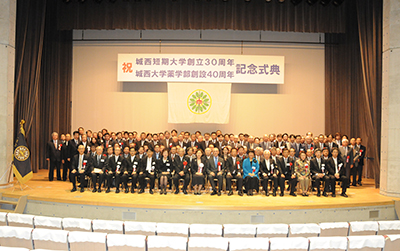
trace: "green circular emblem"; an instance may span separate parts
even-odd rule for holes
[[[209,111],[210,108],[212,104],[212,100],[210,95],[205,91],[200,89],[198,89],[194,91],[188,96],[187,104],[190,111],[196,114],[203,114]]]

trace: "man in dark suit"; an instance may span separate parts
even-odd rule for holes
[[[73,158],[72,163],[71,180],[72,178],[73,190],[72,188],[71,192],[75,192],[76,190],[76,180],[78,176],[80,179],[80,192],[84,192],[84,187],[86,186],[85,181],[85,176],[90,174],[91,168],[91,159],[88,155],[84,154],[84,150],[85,150],[83,145],[79,145],[78,148],[78,154],[76,154]]]
[[[116,143],[112,140],[111,139],[109,133],[105,133],[107,134],[104,134],[104,152],[105,154],[107,150],[110,146],[113,147],[114,147],[114,143]]]
[[[197,148],[202,150],[204,153],[204,151],[206,148],[205,141],[204,143],[203,136],[200,135],[197,140]]]
[[[107,160],[107,156],[102,154],[103,150],[102,151],[102,147],[98,146],[96,148],[96,153],[95,155],[91,157],[91,162],[92,166],[91,171],[92,181],[94,189],[92,191],[93,193],[97,192],[101,193],[101,186],[104,180]],[[97,187],[96,189],[97,185],[98,183],[98,189]]]
[[[296,137],[295,143],[293,143],[291,144],[291,148],[295,149],[295,155],[298,159],[300,151],[305,151],[305,147],[304,144],[301,143],[301,137],[302,136],[298,135]]]
[[[341,196],[346,197],[348,197],[346,193],[347,188],[348,184],[348,177],[346,177],[345,172],[346,172],[344,164],[341,158],[337,157],[339,152],[337,148],[333,148],[332,153],[332,157],[329,158],[327,163],[328,169],[328,174],[335,177],[331,178],[332,182],[331,184],[332,190],[332,197],[336,197],[335,193],[335,189],[336,181],[341,181],[342,185],[342,191]]]
[[[236,148],[232,148],[230,157],[228,157],[226,164],[226,186],[229,191],[228,196],[230,196],[233,194],[232,189],[231,181],[232,179],[236,179],[236,183],[239,196],[243,196],[243,178],[242,159],[238,157],[237,156],[237,150]]]
[[[327,197],[327,194],[329,186],[332,182],[331,180],[331,176],[327,175],[328,171],[327,164],[325,160],[321,158],[321,149],[317,148],[315,152],[315,158],[312,159],[310,163],[310,169],[313,181],[314,180],[315,180],[315,184],[317,188],[317,195],[319,198],[321,194],[320,191],[321,181],[324,181],[325,183],[324,189],[323,196]]]
[[[175,194],[179,194],[179,180],[182,179],[184,180],[183,186],[183,190],[182,188],[184,194],[187,194],[187,185],[188,187],[190,176],[189,178],[190,160],[188,157],[184,156],[185,155],[185,151],[183,148],[179,148],[178,153],[178,154],[174,159],[173,163],[173,167],[175,171],[175,175],[173,176],[173,180],[175,187]]]
[[[220,157],[219,156],[219,152],[218,148],[214,148],[213,151],[213,156],[210,157],[206,162],[206,170],[208,177],[209,180],[211,184],[213,192],[212,191],[211,195],[219,194],[217,195],[220,196],[223,182],[223,177],[225,166],[224,159]],[[218,194],[215,187],[215,180],[214,182],[215,177],[218,181]]]
[[[85,154],[89,153],[90,151],[90,144],[87,140],[87,138],[86,134],[82,135],[81,136],[81,140],[79,144],[79,145],[83,145],[85,148]]]
[[[71,138],[71,135],[68,133],[67,132],[65,141],[62,145],[61,150],[62,161],[63,167],[63,172],[62,177],[63,181],[67,181],[67,177],[71,171],[71,163],[70,158],[71,160],[69,146]],[[70,181],[72,181],[70,177]]]
[[[359,156],[357,160],[357,169],[358,179],[357,181],[358,185],[362,186],[362,177],[364,162],[366,152],[366,148],[363,144],[362,146],[362,140],[359,136],[356,140],[356,150],[358,150],[358,154]]]
[[[216,147],[220,150],[218,151],[222,151],[222,148],[228,144],[226,143],[222,134],[221,133],[218,137],[217,142],[215,145],[215,147]]]
[[[314,150],[315,148],[314,144],[312,140],[312,137],[310,136],[306,136],[304,145],[305,149],[305,151],[309,149]]]
[[[49,170],[49,181],[53,181],[54,177],[54,169],[56,169],[57,176],[57,180],[61,180],[61,158],[62,158],[61,154],[62,144],[60,140],[58,138],[58,133],[53,131],[52,136],[52,140],[50,140],[47,144],[46,158],[50,165]]]
[[[130,176],[132,178],[131,193],[134,193],[138,179],[138,172],[140,161],[139,157],[136,155],[136,151],[134,147],[130,148],[130,155],[126,158],[124,158],[123,167],[124,165],[124,173],[122,177],[122,181],[125,187],[125,193],[129,193],[128,185],[128,181]]]
[[[285,180],[288,180],[289,184],[290,191],[290,195],[296,197],[296,194],[294,193],[297,182],[297,178],[295,172],[295,161],[293,158],[289,157],[289,150],[285,147],[282,152],[282,157],[277,159],[276,163],[280,166],[281,174],[280,172],[279,178],[280,188],[281,194],[279,195],[283,196],[285,187]]]
[[[269,150],[265,150],[263,153],[264,158],[259,162],[260,164],[260,176],[262,180],[262,185],[265,192],[266,196],[270,196],[269,195],[268,183],[271,181],[273,185],[273,196],[276,196],[276,192],[278,187],[278,176],[281,172],[278,166],[275,161],[271,158],[271,154]],[[283,196],[282,193],[283,189],[281,192],[281,196]]]
[[[139,178],[140,189],[139,194],[144,193],[144,191],[146,187],[146,177],[150,179],[150,188],[149,193],[153,195],[153,191],[155,182],[155,175],[157,168],[158,161],[153,157],[153,152],[149,149],[148,148],[147,155],[140,161],[139,175],[138,180]]]
[[[122,167],[123,157],[119,155],[121,154],[121,149],[117,146],[114,150],[114,155],[108,158],[106,166],[107,189],[105,193],[109,193],[111,188],[112,182],[112,180],[115,176],[116,193],[119,193],[120,191],[119,189],[121,180],[123,165]]]

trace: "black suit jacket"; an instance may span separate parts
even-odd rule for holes
[[[310,170],[312,174],[313,175],[321,173],[323,173],[327,174],[328,172],[327,164],[325,160],[321,157],[321,166],[318,165],[318,162],[316,158],[313,158],[310,162]]]
[[[48,158],[52,161],[61,161],[61,151],[62,145],[60,140],[57,140],[57,148],[54,144],[54,141],[52,140],[48,142],[47,145],[46,157]]]
[[[135,155],[132,162],[132,157],[130,154],[128,157],[123,159],[123,169],[124,173],[126,170],[130,176],[134,170],[137,172],[139,168],[140,160],[138,156],[139,155]]]
[[[199,173],[199,169],[200,169],[197,162],[197,158],[193,158],[191,162],[190,168],[191,172],[193,175],[197,173],[198,171]],[[201,162],[203,165],[201,172],[201,173],[205,174],[206,172],[206,158],[202,157],[201,160]]]
[[[217,176],[218,170],[218,166],[215,166],[214,158],[213,154],[206,162],[206,166],[207,174],[211,174],[209,173],[214,172]],[[225,163],[223,159],[224,158],[218,157],[218,162],[222,163],[221,164],[220,169],[222,172],[225,172]]]
[[[122,166],[123,160],[124,158],[122,156],[118,156],[118,157],[117,161],[114,154],[113,156],[108,158],[107,160],[106,169],[108,171],[110,171],[114,173],[119,169],[120,172],[123,172],[123,164]]]
[[[143,157],[140,163],[139,173],[140,172],[147,173],[151,173],[146,170],[147,164],[147,162],[149,158],[150,157],[147,156]],[[154,173],[158,170],[158,164],[159,164],[157,160],[152,156],[151,159],[151,166]]]
[[[190,166],[190,158],[189,158],[185,156],[182,158],[182,162],[179,155],[176,155],[174,158],[173,165],[175,172],[178,173],[182,171],[184,171],[185,174],[189,172]],[[186,167],[185,167],[183,163],[186,161],[187,162]]]
[[[166,161],[164,164],[164,159],[162,156],[159,160],[158,158],[158,166],[157,173],[168,172],[172,173],[174,166],[173,168],[173,163],[169,156],[168,156]]]
[[[198,149],[204,150],[203,151],[203,153],[206,148],[205,142],[203,141],[201,142],[197,142],[197,145]]]
[[[92,165],[91,161],[91,157],[89,155],[85,154],[84,153],[83,159],[82,166],[84,166],[85,170],[85,174],[88,175],[91,171]],[[79,154],[77,154],[73,157],[72,162],[72,164],[71,169],[73,170],[75,169],[78,173],[79,169]]]
[[[337,157],[337,160],[338,172],[340,176],[345,176],[346,172],[346,169],[344,164],[341,158],[339,157]],[[328,173],[331,175],[334,175],[336,173],[335,164],[333,158],[334,157],[330,157],[327,162],[328,169]]]
[[[286,165],[285,164],[284,158],[283,156],[279,158],[277,158],[277,161],[276,161],[280,168],[281,173],[285,175],[286,176],[290,176],[294,174],[295,172],[295,161],[293,158],[289,157],[288,157]]]
[[[93,171],[95,167],[96,168],[100,169],[104,172],[105,172],[107,160],[107,155],[106,157],[103,153],[98,163],[97,161],[97,154],[93,156],[91,156],[91,162],[92,166],[91,167],[91,171]]]
[[[230,173],[235,175],[241,173],[239,174],[243,174],[243,168],[242,163],[243,165],[243,161],[240,157],[236,156],[235,164],[233,161],[233,157],[231,155],[227,160],[225,164],[227,165],[225,167],[226,173],[230,172]],[[239,168],[238,170],[238,166],[237,162],[239,162]]]
[[[265,158],[260,161],[260,177],[264,177],[264,173],[267,174],[268,177],[272,176],[274,174],[278,175],[283,172],[280,170],[280,166],[276,164],[276,162],[271,158],[269,159],[269,163],[268,167]],[[279,161],[279,158],[276,159]]]
[[[72,162],[72,158],[77,154],[78,154],[77,148],[80,142],[79,141],[78,139],[78,144],[77,142],[76,144],[74,139],[71,139],[69,143],[69,147],[68,145],[69,151],[69,159],[70,157]]]

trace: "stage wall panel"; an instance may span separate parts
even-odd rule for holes
[[[312,131],[316,134],[324,133],[325,122],[324,44],[277,44],[253,43],[202,41],[178,42],[144,42],[134,41],[130,42],[112,41],[75,41],[73,51],[72,115],[72,128],[75,129],[82,125],[85,129],[100,130],[105,127],[112,131],[129,130],[156,132],[174,129],[181,130],[209,132],[220,129],[224,132],[231,132],[235,133],[244,132],[260,136],[266,133],[279,132],[299,133],[304,134],[308,131]],[[117,82],[117,53],[150,53],[225,54],[264,55],[278,55],[285,56],[285,83],[281,85],[237,84],[232,85],[231,107],[229,124],[168,124],[167,119],[167,83],[149,83]],[[293,32],[291,37],[297,36]]]

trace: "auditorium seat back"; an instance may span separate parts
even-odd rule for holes
[[[229,250],[232,251],[264,251],[269,250],[269,238],[265,238],[260,237],[256,238],[229,238]]]
[[[108,234],[107,237],[107,243],[108,251],[146,251],[146,236],[142,235],[137,235],[117,234]]]
[[[190,238],[191,237],[222,237],[223,226],[218,224],[191,224],[189,227]]]
[[[379,227],[378,222],[374,221],[358,221],[356,222],[349,222],[350,226],[349,236],[372,235],[376,235],[379,229]]]
[[[256,231],[257,225],[247,224],[228,224],[224,225],[224,237],[234,238],[237,237],[255,237],[256,235]]]
[[[340,222],[330,223],[326,222],[328,223],[321,223],[319,224],[320,228],[320,237],[340,236],[348,236],[349,228],[349,223],[347,222]]]
[[[35,216],[33,220],[34,222],[34,227],[37,228],[56,229],[61,230],[62,228],[62,218],[54,217],[36,216]]]
[[[69,236],[68,238],[70,246],[70,251],[87,251],[91,250],[102,251],[106,251],[106,235],[108,234],[104,233],[84,232],[75,231],[73,232],[69,232]]]
[[[93,220],[92,222],[93,232],[101,232],[110,234],[112,233],[121,234],[125,233],[123,231],[124,222],[122,221],[101,220]]]
[[[147,242],[147,251],[186,251],[187,247],[187,238],[183,237],[173,236],[149,236]]]
[[[1,247],[0,245],[0,251],[30,251],[30,249],[23,248],[11,247]],[[36,250],[39,251],[41,250]]]
[[[13,213],[9,213],[8,212],[7,217],[8,226],[23,227],[33,228],[34,227],[33,220],[34,216],[33,215],[23,214]]]
[[[73,231],[85,231],[92,232],[92,221],[88,219],[70,218],[63,218],[62,221],[62,225],[64,230]]]
[[[125,234],[132,234],[143,235],[148,236],[155,235],[156,231],[156,223],[152,222],[141,222],[129,221],[125,221],[124,224]]]
[[[400,221],[398,220],[396,221],[378,221],[379,229],[377,234],[380,235],[393,235],[400,234]]]
[[[308,224],[290,224],[289,227],[289,237],[318,237],[320,233],[320,228],[318,224],[310,223],[306,223]]]
[[[164,236],[177,236],[186,237],[187,239],[189,232],[189,224],[181,223],[157,223],[157,235]]]
[[[266,237],[270,238],[277,237],[287,237],[288,235],[289,229],[289,225],[287,224],[258,224],[257,227],[256,232],[257,232],[256,236],[259,237]]]
[[[205,250],[210,251],[227,251],[228,249],[228,240],[227,238],[219,237],[190,237],[188,241],[188,251],[201,251]]]
[[[301,237],[293,237],[289,238],[279,237],[277,238],[270,238],[270,251],[298,251],[308,251],[309,244],[309,240],[307,238]]]
[[[68,251],[68,231],[63,230],[45,229],[44,229],[37,228],[33,230],[32,235],[33,244],[36,250],[37,249],[63,250]]]
[[[371,236],[349,236],[348,239],[348,247],[347,251],[380,251],[384,248],[385,244],[385,240],[383,236],[373,235],[369,235]]]
[[[5,212],[0,212],[0,226],[7,226],[7,213]]]
[[[400,235],[388,235],[386,236],[385,237],[385,244],[384,251],[398,251],[400,248]]]
[[[33,248],[32,243],[32,228],[22,227],[4,226],[0,226],[0,245],[2,246],[15,247],[21,247],[30,249]]]
[[[347,237],[310,237],[309,239],[308,237],[310,244],[309,251],[346,251],[347,249],[348,241]]]

